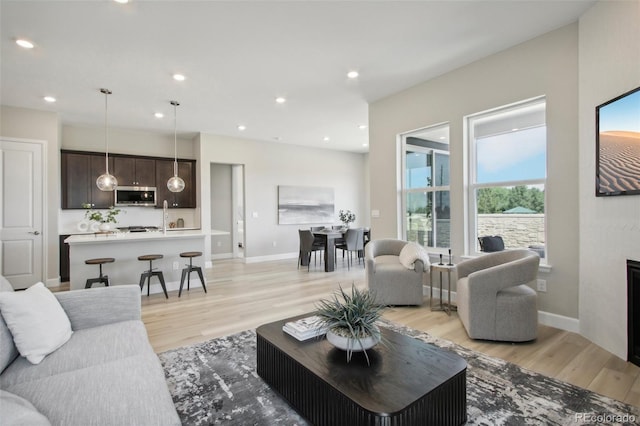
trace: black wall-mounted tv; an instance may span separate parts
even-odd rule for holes
[[[596,196],[632,195],[640,193],[640,86],[596,107]]]

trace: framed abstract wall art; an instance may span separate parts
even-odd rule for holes
[[[334,215],[335,211],[334,200],[334,189],[327,187],[289,186],[278,186],[278,224],[330,224],[335,220]]]

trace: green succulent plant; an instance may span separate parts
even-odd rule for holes
[[[355,340],[360,347],[362,347],[361,339],[372,337],[377,340],[381,340],[381,333],[376,324],[386,306],[376,303],[374,296],[367,290],[360,290],[353,284],[350,294],[341,287],[336,291],[331,299],[323,299],[316,303],[316,313],[320,318],[321,326],[340,336]],[[347,362],[351,359],[353,350],[347,350]],[[365,349],[364,352],[368,364],[369,359]]]

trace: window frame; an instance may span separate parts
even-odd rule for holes
[[[466,195],[465,236],[465,253],[469,256],[477,256],[481,254],[478,243],[477,214],[478,206],[477,193],[479,189],[488,188],[542,185],[544,189],[544,225],[545,257],[541,258],[541,264],[549,265],[548,235],[548,194],[548,131],[546,114],[547,101],[545,95],[533,98],[466,116],[464,120],[465,130],[465,148],[467,155],[467,173],[465,177]],[[475,120],[509,112],[536,105],[541,103],[545,106],[545,119],[543,124],[525,127],[519,130],[525,130],[543,126],[547,129],[545,137],[545,178],[499,181],[477,183],[477,152],[475,132]]]
[[[449,138],[442,142],[433,142],[449,145],[449,151],[416,145],[407,142],[408,138],[419,134],[440,128],[447,127],[447,135],[450,130],[450,123],[446,122],[400,134],[400,163],[399,214],[400,223],[399,230],[399,238],[405,240],[408,232],[407,209],[407,202],[408,194],[421,193],[432,193],[431,211],[433,234],[433,240],[434,246],[423,246],[433,252],[441,252],[445,253],[449,247],[445,248],[436,246],[437,242],[436,209],[435,194],[440,191],[449,191],[449,204],[451,204],[451,159]],[[407,188],[407,163],[406,159],[408,149],[412,152],[418,152],[431,155],[432,159],[431,174],[432,186],[413,188]],[[449,160],[449,184],[445,185],[435,186],[436,179],[435,175],[436,171],[436,154],[446,155]]]

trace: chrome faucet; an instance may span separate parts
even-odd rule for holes
[[[166,235],[167,230],[168,214],[168,205],[167,200],[164,200],[163,203],[163,231]]]

